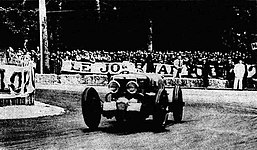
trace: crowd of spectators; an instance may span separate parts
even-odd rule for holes
[[[72,61],[95,62],[119,62],[128,61],[136,64],[134,66],[143,66],[147,62],[147,58],[150,54],[153,63],[168,64],[172,65],[177,57],[177,56],[181,55],[184,62],[190,72],[195,72],[197,65],[201,65],[205,58],[211,66],[215,67],[216,73],[217,78],[225,78],[225,70],[226,66],[230,61],[237,62],[239,57],[247,64],[252,64],[256,63],[254,57],[251,53],[247,52],[244,53],[239,51],[224,52],[196,51],[167,51],[163,52],[161,51],[155,52],[151,52],[142,50],[132,51],[110,51],[98,50],[94,51],[80,50],[73,50],[64,52],[58,51],[55,53],[51,53],[51,57],[50,57],[52,61],[58,60],[58,62],[62,62],[59,60]]]
[[[0,63],[3,64],[12,65],[25,66],[29,64],[30,63],[34,63],[35,66],[38,62],[39,63],[40,56],[38,50],[28,50],[24,48],[12,49],[14,48],[10,47],[7,49],[1,50]]]
[[[93,51],[81,50],[77,49],[77,50],[68,51],[64,52],[58,51],[56,52],[51,54],[51,57],[59,57],[63,59],[64,60],[81,61],[100,62],[118,62],[129,61],[135,63],[145,63],[148,55],[151,54],[154,63],[171,64],[173,64],[173,62],[179,54],[180,55],[184,58],[182,59],[188,60],[188,59],[194,63],[204,58],[214,62],[217,61],[221,61],[223,62],[228,61],[229,58],[236,59],[240,57],[241,58],[247,61],[246,63],[252,64],[254,60],[252,55],[248,52],[233,51],[229,52],[220,52],[216,51],[212,52],[208,51],[166,51],[164,52],[160,51],[150,52],[145,50],[129,51],[111,51],[97,50]]]
[[[75,49],[77,50],[65,51],[58,51],[50,53],[50,73],[61,74],[62,61],[78,61],[95,63],[96,62],[119,62],[128,61],[133,63],[137,66],[141,67],[148,62],[149,56],[150,54],[152,63],[168,64],[173,65],[178,56],[182,57],[184,64],[189,72],[188,77],[201,77],[201,75],[197,74],[197,67],[203,64],[204,60],[207,60],[208,64],[215,70],[215,76],[211,76],[220,79],[226,79],[232,82],[234,77],[230,74],[230,69],[238,62],[238,58],[242,59],[245,64],[256,64],[254,57],[251,53],[247,52],[235,51],[226,52],[214,51],[215,52],[207,51],[156,51],[150,52],[145,50],[129,51],[116,51],[94,50],[94,51]],[[25,48],[19,48],[15,50],[10,46],[6,51],[5,60],[6,64],[23,64],[29,61],[34,62],[36,67],[36,72],[39,73],[40,61],[40,55],[39,50],[29,50]],[[191,76],[193,72],[197,76]],[[1,59],[1,64],[3,61]]]

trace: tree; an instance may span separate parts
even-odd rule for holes
[[[36,43],[38,42],[38,38],[35,38],[36,33],[38,33],[38,10],[36,9],[31,10],[27,10],[24,5],[25,5],[25,1],[21,3],[14,3],[13,5],[6,8],[0,7],[0,22],[8,28],[13,34],[15,36],[17,36],[23,38],[19,40],[23,41],[26,39],[27,39],[35,44]]]
[[[231,25],[228,28],[224,29],[223,36],[222,34],[223,45],[232,50],[246,51],[250,51],[251,49],[251,45],[250,47],[251,42],[253,42],[254,38],[255,40],[254,35],[256,35],[256,24],[257,26],[256,19],[256,12],[257,6],[256,4],[254,5],[236,5],[232,6],[232,13],[231,17],[234,19],[231,21]]]

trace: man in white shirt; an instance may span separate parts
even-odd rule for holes
[[[173,74],[173,78],[176,78],[178,75],[180,79],[181,78],[181,74],[182,70],[183,61],[181,56],[178,56],[178,57],[174,62]]]
[[[245,74],[245,65],[244,65],[242,60],[240,59],[239,58],[239,63],[235,65],[234,70],[235,75],[234,84],[234,89],[238,89],[242,90],[243,86],[242,86],[244,74]]]

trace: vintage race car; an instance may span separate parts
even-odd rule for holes
[[[82,111],[85,123],[88,127],[92,129],[96,129],[99,125],[102,116],[109,118],[115,117],[116,120],[120,122],[129,121],[142,121],[152,115],[153,121],[156,127],[165,127],[168,117],[170,112],[173,112],[174,121],[179,123],[182,119],[184,103],[182,97],[182,91],[179,86],[175,86],[173,90],[173,95],[170,97],[165,88],[163,79],[160,75],[151,73],[130,73],[128,74],[124,74],[114,75],[109,83],[108,87],[110,92],[106,94],[104,100],[100,99],[98,92],[92,87],[87,87],[84,91],[82,95]]]

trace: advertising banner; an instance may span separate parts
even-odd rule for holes
[[[34,104],[35,96],[35,76],[34,69],[33,65],[24,66],[24,67],[12,65],[0,65],[0,86],[0,107],[14,105],[32,105]]]
[[[174,65],[165,64],[155,63],[154,64],[154,68],[155,72],[154,73],[165,75],[172,75],[173,73]],[[188,75],[188,73],[186,65],[182,65],[181,75]],[[146,71],[147,64],[145,64],[142,68],[145,73]]]
[[[0,65],[0,72],[1,76],[0,80],[1,86],[0,91],[2,91],[2,93],[6,92],[17,95],[21,94],[32,93],[34,92],[35,88],[35,78],[33,66],[31,65],[23,67],[11,65]]]
[[[136,67],[133,63],[127,62],[114,62],[110,63],[106,62],[93,63],[87,62],[65,61],[63,61],[62,70],[64,72],[72,73],[93,74],[107,74],[108,72],[111,74],[118,74],[124,71],[136,72],[139,70],[143,70],[141,71],[146,72],[146,67],[147,67],[146,63],[143,67],[141,63],[137,63]],[[155,73],[164,75],[171,76],[173,75],[173,71],[174,65],[155,63],[154,62],[154,67]],[[247,66],[248,78],[249,78],[256,74],[256,65],[247,64]],[[198,76],[202,76],[202,67],[201,65],[197,65],[194,72],[190,72],[193,73],[197,75]],[[185,76],[189,75],[188,68],[184,64],[182,69],[181,76]],[[212,65],[210,66],[211,70],[210,75],[211,77],[215,77],[217,73],[215,67]]]
[[[118,74],[124,71],[128,71],[133,72],[137,71],[138,68],[142,69],[145,73],[146,67],[146,65],[142,66],[142,64],[137,64],[137,66],[130,62],[101,62],[93,63],[87,62],[67,61],[63,61],[62,66],[62,72],[78,73],[93,74],[107,74],[108,72],[111,74]],[[173,71],[173,65],[164,64],[154,63],[155,73],[167,75],[172,75]],[[188,73],[187,70],[186,66],[184,64],[182,71],[182,75],[186,75]]]
[[[119,62],[105,63],[100,62],[94,63],[86,62],[68,61],[63,61],[62,70],[62,72],[80,73],[97,74],[107,74],[108,72],[111,74],[118,74],[122,72],[123,71],[134,71],[135,69],[135,67],[133,63],[127,62]]]

